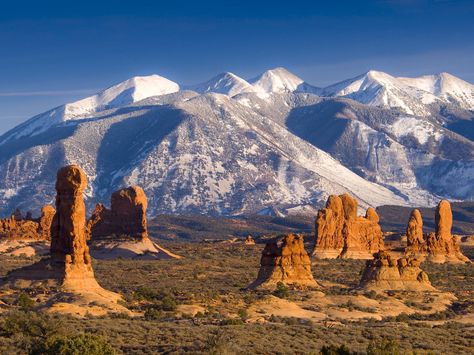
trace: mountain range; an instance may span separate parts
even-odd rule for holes
[[[197,85],[181,85],[158,75],[131,78],[87,98],[60,106],[32,118],[0,136],[0,215],[8,214],[17,207],[37,211],[42,204],[53,202],[55,174],[59,167],[74,163],[82,166],[90,179],[85,198],[90,209],[97,202],[107,202],[112,192],[125,185],[138,184],[148,193],[150,213],[196,213],[214,215],[234,215],[252,213],[279,215],[316,212],[330,194],[348,192],[358,199],[362,207],[386,205],[431,206],[441,198],[456,200],[474,200],[474,85],[446,73],[413,78],[395,77],[383,72],[374,71],[322,88],[314,86],[283,68],[274,68],[249,81],[230,73],[223,73]]]

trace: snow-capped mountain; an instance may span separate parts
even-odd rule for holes
[[[125,185],[140,184],[149,196],[150,212],[223,214],[264,213],[268,211],[312,211],[323,203],[329,194],[347,192],[356,196],[363,207],[387,204],[414,205],[432,205],[441,197],[453,199],[474,199],[474,142],[462,130],[474,121],[474,113],[468,110],[471,84],[445,74],[415,79],[396,78],[384,73],[372,72],[319,90],[281,67],[266,72],[256,79],[247,81],[231,73],[221,74],[204,83],[182,90],[178,84],[156,75],[130,79],[90,97],[34,117],[0,137],[0,201],[3,207],[0,214],[7,214],[17,207],[34,210],[53,200],[55,173],[60,166],[73,163],[81,165],[88,175],[87,204],[90,209],[94,203],[108,201],[112,192]]]
[[[248,81],[256,88],[257,92],[270,93],[299,92],[319,93],[319,89],[308,84],[302,79],[290,72],[284,68],[279,67],[265,72],[259,76]]]
[[[151,76],[134,77],[102,91],[94,95],[72,103],[68,103],[36,116],[19,126],[20,130],[11,130],[10,138],[19,138],[23,136],[42,133],[54,125],[59,123],[84,117],[88,115],[108,109],[125,106],[149,97],[163,95],[176,92],[180,89],[179,85],[159,75],[149,75]]]
[[[460,79],[448,73],[442,73],[434,75],[428,75],[415,78],[398,78],[399,81],[409,86],[431,93],[442,100],[453,104],[468,110],[474,110],[474,85]]]
[[[253,86],[243,79],[239,77],[232,73],[227,72],[218,75],[206,82],[188,87],[189,90],[195,91],[201,94],[212,92],[217,93],[225,94],[231,96],[231,97],[241,93],[252,92],[256,92],[259,90]]]
[[[327,87],[322,90],[322,96],[333,96],[350,98],[364,104],[386,108],[396,108],[408,114],[419,115],[428,115],[430,112],[427,106],[436,102],[438,97],[431,93],[406,84],[394,77],[382,72],[374,71],[370,71],[364,74],[348,80]]]
[[[463,109],[474,110],[474,86],[458,78],[446,73],[423,76],[415,78],[394,77],[386,73],[372,70],[362,75],[329,86],[321,90],[320,95],[322,96],[350,98],[364,104],[385,108],[397,109],[405,113],[412,115],[424,116],[431,115],[440,106],[451,104]]]

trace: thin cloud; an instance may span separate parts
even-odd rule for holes
[[[40,91],[6,92],[0,92],[0,97],[18,97],[39,96],[60,96],[74,94],[90,94],[98,91],[98,89],[77,89],[75,90],[52,90]]]

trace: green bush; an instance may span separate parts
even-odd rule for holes
[[[60,335],[66,332],[64,324],[61,319],[47,314],[34,312],[27,312],[15,311],[7,314],[3,319],[3,321],[0,326],[1,335],[12,336],[16,334],[21,334],[28,338],[40,338],[44,339],[53,335]]]
[[[384,340],[380,342],[372,342],[368,345],[367,350],[367,355],[397,355],[401,354],[400,348],[398,343],[396,341],[390,340]]]
[[[354,354],[354,353],[350,351],[348,347],[344,345],[337,346],[333,345],[328,345],[330,346],[323,346],[320,351],[320,355],[349,355]]]
[[[161,309],[165,311],[175,311],[177,307],[177,305],[175,299],[170,296],[165,296],[161,301]]]
[[[116,353],[113,347],[103,338],[95,335],[87,334],[79,334],[81,335],[69,336],[57,336],[51,337],[42,342],[34,344],[30,352],[31,355],[112,355]]]
[[[145,300],[146,301],[153,301],[160,300],[165,296],[162,292],[154,290],[148,287],[142,286],[135,290],[133,295],[136,300],[141,301]]]
[[[31,298],[30,298],[28,294],[24,293],[21,293],[18,298],[17,303],[21,310],[25,311],[29,311],[32,310],[35,304],[35,301]]]
[[[239,318],[229,318],[222,320],[220,323],[220,325],[242,325],[245,323]]]
[[[248,314],[246,309],[240,309],[238,312],[240,318],[244,321],[248,318]]]
[[[275,291],[273,293],[276,297],[283,298],[284,298],[288,297],[289,293],[289,291],[287,287],[284,283],[280,281],[280,282],[277,283]]]
[[[144,316],[145,319],[150,321],[153,320],[157,320],[163,317],[163,312],[160,310],[156,308],[150,308],[145,311]]]

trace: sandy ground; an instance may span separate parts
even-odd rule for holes
[[[93,258],[100,259],[114,259],[118,258],[139,259],[180,259],[182,257],[160,246],[156,243],[149,239],[147,239],[140,241],[136,241],[132,240],[128,241],[113,241],[109,240],[99,241],[94,241],[90,243],[90,253]]]
[[[266,322],[271,315],[282,317],[292,317],[314,321],[329,321],[371,319],[380,320],[386,317],[398,315],[402,313],[411,314],[415,313],[430,314],[445,310],[455,298],[452,294],[439,292],[401,292],[394,296],[385,296],[379,299],[373,299],[360,295],[336,295],[326,296],[322,292],[314,291],[307,294],[304,301],[292,301],[272,296],[266,296],[249,307],[248,311],[249,317],[248,322]],[[407,303],[411,305],[419,303],[431,308],[428,310],[422,310],[414,306],[408,307]],[[473,319],[466,317],[465,322]]]
[[[38,255],[38,256],[47,255],[49,252],[49,242],[44,241],[24,240],[13,240],[9,241],[0,241],[0,254],[3,254],[13,256],[25,256],[30,257]]]

